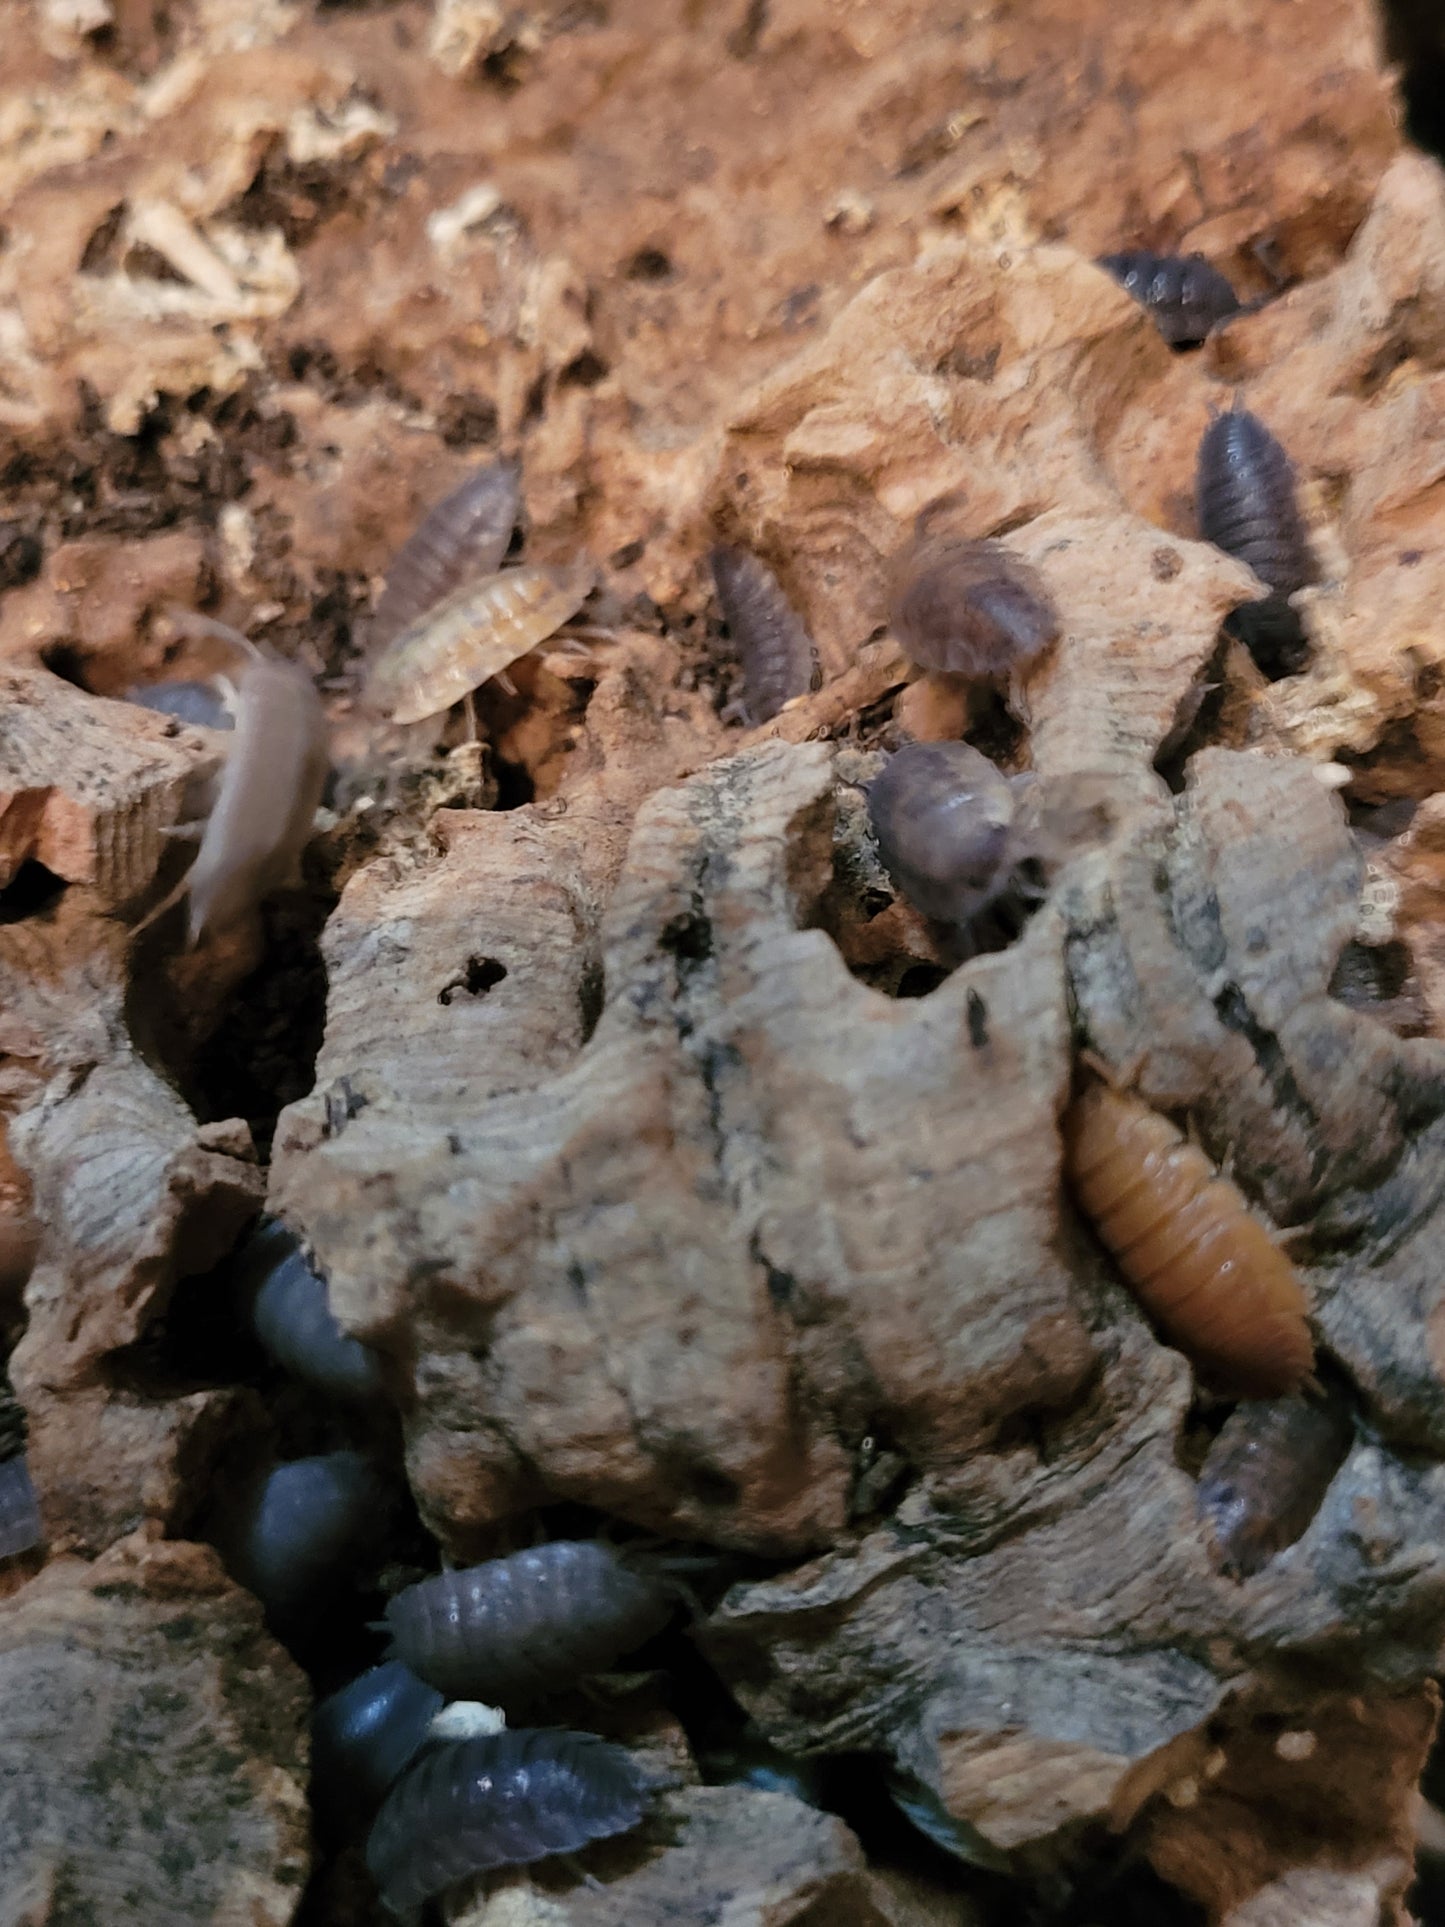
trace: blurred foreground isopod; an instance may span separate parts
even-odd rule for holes
[[[360,1340],[343,1332],[330,1310],[325,1282],[312,1270],[293,1235],[278,1220],[265,1219],[236,1255],[235,1273],[238,1289],[258,1339],[275,1361],[294,1376],[330,1396],[363,1403],[381,1396],[385,1386],[377,1354]]]
[[[433,506],[394,558],[366,636],[371,648],[378,650],[457,590],[497,571],[508,549],[520,507],[520,465],[514,460],[500,460],[477,467],[456,489]]]
[[[572,566],[524,565],[474,581],[416,619],[387,646],[370,670],[365,688],[366,704],[398,725],[420,722],[449,708],[542,643],[576,612],[594,585],[595,573],[588,564]]]
[[[676,1597],[664,1582],[630,1568],[615,1548],[599,1540],[559,1540],[468,1568],[441,1573],[404,1589],[389,1601],[385,1614],[395,1653],[417,1674],[449,1695],[506,1704],[526,1703],[603,1669],[659,1631],[673,1613]]]
[[[1200,254],[1162,255],[1140,249],[1099,256],[1098,265],[1112,276],[1151,316],[1164,340],[1174,348],[1202,343],[1214,327],[1240,311],[1240,303],[1230,282]]]
[[[775,575],[756,555],[739,548],[719,546],[710,551],[709,562],[722,610],[743,671],[745,705],[750,722],[761,723],[771,719],[793,698],[807,692],[814,680],[815,654],[808,632],[788,601]]]
[[[896,640],[910,659],[925,669],[980,679],[1002,678],[1027,668],[1059,638],[1061,624],[1043,583],[1031,566],[995,541],[969,541],[946,534],[924,535],[905,552],[895,569],[889,618]]]
[[[1236,1577],[1251,1576],[1304,1534],[1348,1452],[1354,1435],[1351,1415],[1343,1399],[1328,1396],[1251,1402],[1239,1405],[1222,1428],[1205,1459],[1197,1487],[1197,1511],[1220,1569]]]
[[[518,1729],[486,1737],[429,1745],[390,1792],[370,1832],[366,1862],[387,1905],[399,1916],[466,1877],[493,1869],[526,1865],[554,1855],[572,1853],[597,1840],[627,1832],[640,1823],[663,1782],[624,1748],[589,1734],[558,1729]]]
[[[36,1494],[29,1472],[25,1449],[27,1433],[25,1414],[6,1377],[0,1371],[0,1559],[12,1558],[40,1543],[44,1532]]]
[[[423,1745],[431,1722],[443,1705],[442,1695],[395,1660],[376,1665],[316,1705],[312,1721],[312,1800],[325,1824],[337,1830],[349,1819],[370,1820],[389,1789]]]
[[[1299,616],[1289,603],[1290,595],[1315,580],[1318,573],[1296,498],[1294,471],[1284,448],[1256,416],[1239,406],[1213,419],[1199,444],[1195,499],[1201,536],[1250,567],[1273,593],[1236,609],[1226,625],[1243,642],[1264,674],[1273,678],[1298,672],[1308,660],[1308,646]]]
[[[1139,1299],[1165,1336],[1223,1388],[1249,1398],[1280,1398],[1298,1391],[1312,1370],[1313,1356],[1305,1296],[1290,1261],[1250,1212],[1238,1189],[1168,1119],[1134,1096],[1095,1082],[1072,1104],[1063,1121],[1066,1170],[1079,1202]]]
[[[384,1530],[391,1503],[390,1489],[370,1461],[357,1452],[344,1450],[282,1463],[252,1482],[230,1510],[221,1527],[222,1549],[237,1580],[260,1599],[273,1621],[284,1624],[315,1615]]]

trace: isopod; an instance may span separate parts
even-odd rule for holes
[[[155,712],[168,715],[186,724],[218,730],[232,730],[235,722],[227,695],[215,682],[206,680],[177,680],[134,686],[127,692],[126,700]]]
[[[1079,1202],[1139,1299],[1166,1337],[1223,1387],[1249,1399],[1285,1397],[1298,1391],[1312,1370],[1313,1354],[1305,1296],[1291,1263],[1251,1213],[1239,1191],[1168,1119],[1134,1096],[1094,1082],[1072,1105],[1062,1121],[1066,1169]]]
[[[1235,1577],[1251,1577],[1304,1534],[1349,1451],[1354,1429],[1347,1405],[1339,1398],[1292,1398],[1240,1404],[1226,1422],[1204,1460],[1197,1489],[1196,1509],[1221,1570]]]
[[[372,1464],[356,1451],[344,1450],[281,1463],[249,1486],[222,1530],[222,1548],[237,1580],[260,1599],[274,1621],[292,1622],[318,1608],[376,1536],[389,1511],[390,1491]]]
[[[392,1785],[425,1743],[431,1722],[442,1707],[442,1695],[419,1679],[398,1661],[388,1660],[370,1669],[316,1705],[312,1720],[312,1799],[327,1824],[337,1829],[352,1815],[369,1821]]]
[[[1285,450],[1265,425],[1248,410],[1238,406],[1212,420],[1200,443],[1197,462],[1196,503],[1201,536],[1250,567],[1272,594],[1235,609],[1227,625],[1249,650],[1263,673],[1272,678],[1299,672],[1308,659],[1308,646],[1299,617],[1288,597],[1316,579],[1317,570],[1296,498],[1294,471]]]
[[[909,744],[897,750],[868,790],[868,811],[884,865],[903,896],[921,913],[951,927],[965,946],[986,947],[993,936],[1014,934],[1030,899],[1038,894],[1023,867],[1032,854],[1018,824],[1018,780],[1008,778],[971,745],[953,741]]]
[[[889,623],[899,644],[912,661],[927,670],[995,680],[1030,666],[1057,640],[1062,626],[1042,581],[1030,565],[994,541],[970,541],[949,534],[922,535],[904,554],[894,571]]]
[[[561,1729],[515,1729],[489,1736],[430,1745],[408,1768],[385,1800],[368,1837],[365,1859],[386,1904],[400,1916],[464,1878],[496,1868],[522,1866],[631,1830],[640,1823],[663,1782],[624,1748],[593,1735]]]
[[[745,706],[749,719],[756,724],[770,720],[793,698],[806,692],[814,683],[816,660],[812,640],[772,571],[756,555],[737,547],[719,546],[710,551],[709,562],[722,610],[742,668]]]
[[[1097,265],[1111,275],[1150,315],[1164,340],[1173,347],[1198,345],[1217,325],[1239,312],[1241,305],[1228,279],[1199,254],[1162,255],[1143,249],[1118,252],[1099,257]]]
[[[414,620],[389,643],[370,670],[365,687],[366,704],[398,725],[420,722],[447,709],[544,641],[575,613],[595,583],[595,572],[586,564],[569,567],[523,565],[472,582]]]
[[[37,1498],[29,1472],[25,1449],[27,1434],[25,1413],[4,1375],[0,1371],[0,1559],[8,1559],[32,1548],[42,1540],[43,1530]]]
[[[477,467],[457,488],[434,505],[400,549],[387,572],[385,586],[368,628],[368,644],[379,651],[410,625],[466,585],[497,571],[505,555],[517,520],[520,503],[520,464],[514,460],[500,460]]]
[[[326,1285],[307,1262],[294,1236],[278,1220],[266,1219],[237,1254],[235,1274],[242,1301],[248,1306],[250,1321],[263,1347],[285,1371],[328,1395],[343,1400],[366,1402],[381,1396],[384,1386],[379,1357],[369,1346],[343,1331],[329,1308]]]
[[[507,1704],[525,1703],[605,1668],[661,1630],[674,1609],[674,1595],[666,1583],[630,1568],[614,1548],[598,1540],[558,1540],[468,1568],[441,1573],[402,1590],[387,1603],[386,1620],[395,1652],[414,1672],[449,1695]]]

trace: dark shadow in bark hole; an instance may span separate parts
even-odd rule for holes
[[[1415,144],[1438,159],[1445,159],[1445,19],[1437,0],[1381,0],[1386,57],[1401,67],[1400,86],[1407,134]]]
[[[65,880],[50,871],[37,861],[32,859],[24,862],[8,885],[0,893],[0,926],[46,915],[56,904],[66,888]]]

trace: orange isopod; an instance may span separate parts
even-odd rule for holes
[[[1063,1118],[1065,1166],[1075,1194],[1136,1295],[1168,1340],[1184,1352],[1223,1390],[1254,1399],[1284,1397],[1298,1390],[1312,1372],[1313,1356],[1305,1295],[1289,1259],[1252,1215],[1239,1191],[1168,1119],[1136,1097],[1093,1083]]]

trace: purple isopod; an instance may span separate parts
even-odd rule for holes
[[[408,626],[464,585],[495,572],[504,558],[517,521],[520,504],[520,464],[514,460],[500,460],[477,467],[457,488],[433,506],[395,556],[367,633],[368,648],[378,652]]]
[[[1263,673],[1272,678],[1299,672],[1309,657],[1301,619],[1290,605],[1288,596],[1316,579],[1317,569],[1296,498],[1294,471],[1285,450],[1265,425],[1248,410],[1238,406],[1212,420],[1201,440],[1197,459],[1196,504],[1201,536],[1249,566],[1273,593],[1236,609],[1227,624],[1249,650]]]
[[[815,686],[817,666],[812,640],[771,569],[756,555],[737,547],[719,546],[710,551],[709,562],[722,610],[743,671],[744,704],[749,720],[757,724],[772,719],[790,700]]]
[[[1202,342],[1215,327],[1240,311],[1241,304],[1230,282],[1200,254],[1164,255],[1141,249],[1111,253],[1098,258],[1097,265],[1115,279],[1149,313],[1164,340],[1172,347],[1192,346]]]
[[[451,1696],[508,1704],[526,1703],[608,1667],[618,1657],[637,1648],[665,1625],[674,1610],[675,1596],[665,1582],[631,1568],[614,1547],[598,1540],[559,1540],[467,1568],[439,1574],[402,1590],[389,1601],[385,1614],[395,1653],[418,1675]]]
[[[627,1832],[640,1823],[663,1782],[624,1748],[589,1734],[560,1729],[516,1729],[489,1736],[429,1745],[406,1771],[384,1802],[367,1840],[366,1861],[386,1904],[400,1916],[462,1879],[491,1869],[526,1865],[551,1856],[575,1852],[594,1841]]]
[[[971,541],[954,535],[924,533],[907,549],[895,567],[890,602],[890,624],[897,641],[912,661],[927,670],[981,679],[1000,679],[1029,666],[1057,640],[1062,625],[1035,569],[995,541]]]
[[[360,1453],[346,1450],[281,1463],[249,1485],[221,1528],[222,1549],[237,1580],[260,1599],[273,1620],[286,1624],[318,1611],[384,1526],[390,1510],[391,1490],[371,1462]]]
[[[425,1742],[429,1726],[443,1704],[443,1695],[417,1678],[400,1661],[388,1660],[368,1670],[316,1705],[312,1720],[312,1800],[324,1823],[337,1832],[353,1817],[369,1821],[388,1791]]]
[[[43,1526],[25,1452],[27,1429],[25,1411],[0,1369],[0,1559],[8,1559],[32,1548],[43,1539]]]
[[[1346,1403],[1336,1395],[1245,1402],[1239,1405],[1224,1425],[1204,1460],[1197,1489],[1196,1509],[1219,1568],[1234,1577],[1250,1577],[1303,1535],[1350,1450],[1354,1426]]]
[[[897,888],[914,908],[955,932],[953,950],[958,959],[1015,936],[1029,905],[1042,893],[1028,872],[1033,853],[1019,826],[1017,798],[1022,779],[1009,779],[970,744],[953,741],[909,744],[898,750],[868,789],[868,811],[882,860]]]
[[[254,1331],[271,1357],[288,1373],[334,1398],[361,1403],[381,1397],[384,1387],[379,1358],[369,1346],[343,1331],[329,1308],[325,1283],[307,1262],[294,1236],[276,1219],[265,1219],[236,1256],[236,1279]]]

